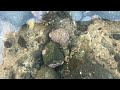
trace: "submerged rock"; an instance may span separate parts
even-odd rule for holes
[[[68,77],[66,78],[69,79],[114,79],[114,76],[107,70],[98,64],[93,64],[89,62],[89,63],[84,64],[79,67],[72,72],[72,74]]]
[[[70,37],[69,33],[65,30],[61,28],[56,30],[55,30],[50,33],[49,36],[51,39],[53,41],[57,43],[58,43],[63,46],[67,44],[69,41]]]
[[[51,42],[47,44],[46,45],[43,51],[42,50],[43,60],[45,65],[49,65],[50,66],[54,68],[55,63],[57,67],[57,63],[58,65],[63,63],[64,59],[64,57],[60,50],[58,48],[54,43]],[[54,66],[52,66],[52,65],[53,65]]]
[[[46,36],[45,30],[46,32],[46,26],[45,26],[42,24],[35,24],[35,27],[31,30],[26,26],[22,27],[19,33],[11,33],[6,36],[6,42],[3,44],[6,46],[4,50],[5,50],[4,55],[4,61],[3,65],[0,65],[0,76],[1,80],[3,78],[11,78],[10,79],[14,77],[16,79],[32,79],[36,75],[36,71],[44,64],[42,58],[42,50],[44,46],[44,45],[47,41]],[[13,74],[9,74],[12,72],[13,72]],[[4,73],[4,77],[3,77],[3,73]],[[12,75],[14,76],[9,76]],[[12,43],[12,47],[11,45]]]
[[[37,73],[35,79],[60,79],[60,75],[53,69],[52,68],[43,66],[44,67],[41,67],[39,71]]]
[[[117,40],[120,40],[120,34],[112,34],[113,38]]]

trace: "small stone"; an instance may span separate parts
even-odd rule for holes
[[[53,42],[59,43],[59,44],[63,46],[67,44],[70,38],[70,37],[69,33],[65,30],[61,28],[58,29],[53,31],[49,34],[49,36]]]
[[[13,44],[9,41],[6,41],[5,40],[4,45],[6,48],[10,48],[12,45]]]
[[[115,61],[118,62],[120,61],[120,55],[119,54],[115,54],[114,57]]]
[[[112,35],[114,39],[119,40],[120,40],[120,34],[114,34]]]

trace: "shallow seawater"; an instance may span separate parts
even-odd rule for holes
[[[0,78],[3,79],[119,79],[120,77],[120,11],[0,11],[0,50]]]

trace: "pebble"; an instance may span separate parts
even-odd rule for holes
[[[65,30],[61,28],[58,29],[53,31],[49,34],[49,36],[53,42],[59,43],[59,44],[63,46],[67,44],[69,41],[70,37],[69,33]]]

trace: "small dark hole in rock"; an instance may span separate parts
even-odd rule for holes
[[[109,38],[112,39],[113,38],[110,34]]]
[[[101,27],[97,29],[99,30],[103,29],[101,28]]]
[[[113,43],[113,46],[117,46],[117,43]]]
[[[104,32],[104,36],[107,36],[106,32],[105,34]]]
[[[6,68],[3,68],[3,70],[6,70]]]
[[[12,45],[13,44],[9,41],[6,41],[5,40],[4,45],[6,48],[10,48]]]
[[[96,36],[93,37],[96,38]]]

